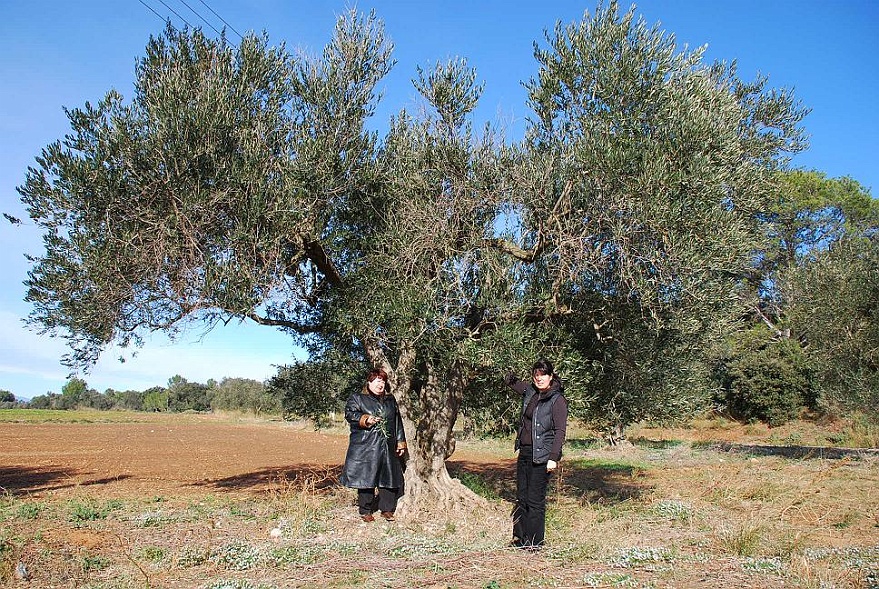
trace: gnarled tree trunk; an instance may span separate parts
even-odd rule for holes
[[[411,375],[416,364],[416,353],[412,345],[403,345],[396,370],[392,368],[385,355],[373,347],[366,347],[373,362],[387,371],[390,377],[392,389],[395,393],[406,433],[408,448],[405,472],[405,494],[397,508],[402,515],[420,512],[435,513],[448,512],[455,507],[476,506],[485,501],[451,476],[446,467],[446,460],[454,450],[453,429],[463,397],[465,378],[462,370],[452,369],[447,383],[441,382],[432,364],[426,363],[426,379],[415,392]]]

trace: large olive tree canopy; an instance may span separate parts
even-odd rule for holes
[[[492,125],[475,130],[471,116],[483,88],[465,59],[454,59],[414,72],[414,85],[425,101],[423,112],[397,114],[382,138],[366,129],[377,102],[376,86],[392,65],[391,47],[374,15],[343,14],[328,46],[319,57],[295,57],[253,35],[236,48],[195,31],[169,31],[150,42],[138,66],[134,97],[129,103],[113,91],[97,104],[69,110],[71,133],[45,149],[19,191],[31,215],[44,230],[45,252],[34,259],[28,282],[33,322],[69,340],[73,366],[88,366],[109,343],[136,344],[151,330],[174,332],[188,325],[246,320],[287,330],[317,356],[361,359],[389,370],[410,440],[407,498],[435,495],[432,506],[459,499],[466,491],[449,477],[444,464],[459,411],[496,422],[514,413],[512,400],[501,398],[500,372],[511,367],[523,373],[538,354],[553,356],[566,380],[575,414],[624,424],[645,416],[679,414],[697,405],[697,395],[680,384],[697,372],[699,349],[729,314],[758,236],[753,222],[785,153],[799,148],[801,111],[789,95],[737,80],[734,66],[705,65],[700,51],[679,52],[672,37],[609,4],[575,24],[557,27],[535,51],[539,71],[527,84],[532,115],[525,140],[512,144]]]

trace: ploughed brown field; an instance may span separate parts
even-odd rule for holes
[[[221,417],[208,416],[139,414],[135,418],[144,422],[108,423],[0,423],[0,488],[15,495],[27,494],[35,497],[58,496],[85,491],[107,497],[132,497],[167,494],[180,495],[211,493],[215,491],[257,493],[266,491],[281,478],[292,479],[304,472],[326,471],[329,475],[341,467],[347,447],[347,437],[341,428],[328,433],[310,430],[305,425],[252,420],[237,423]],[[482,452],[460,450],[449,465],[509,463],[513,469],[512,451],[507,461]]]
[[[340,437],[290,429],[277,424],[243,425],[185,420],[182,424],[167,418],[143,423],[7,423],[0,425],[0,442],[2,461],[0,469],[0,486],[15,494],[27,493],[38,496],[55,495],[87,490],[95,495],[120,497],[171,494],[198,494],[220,489],[234,491],[256,487],[270,472],[301,466],[334,465],[344,458],[345,440]]]
[[[203,415],[179,415],[72,413],[31,420],[25,411],[21,420],[0,417],[0,585],[21,588],[75,587],[79,588],[190,587],[209,589],[265,589],[289,587],[726,587],[879,587],[879,461],[870,451],[834,454],[803,450],[788,442],[804,440],[804,431],[735,426],[696,430],[636,430],[637,444],[610,449],[590,442],[587,433],[574,432],[567,447],[563,469],[550,488],[546,548],[529,555],[508,547],[509,515],[514,495],[514,457],[509,440],[461,440],[448,464],[450,472],[486,499],[477,505],[462,505],[455,510],[367,525],[356,518],[352,491],[339,487],[337,479],[348,441],[343,427],[320,433],[300,424]]]

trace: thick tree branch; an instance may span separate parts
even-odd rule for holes
[[[510,255],[519,260],[530,263],[534,261],[538,252],[535,248],[528,250],[524,249],[509,241],[497,238],[484,239],[484,242],[487,246],[492,247]]]
[[[755,306],[754,309],[756,313],[759,317],[770,329],[776,337],[786,339],[790,337],[790,329],[780,330],[762,311],[759,306]]]
[[[282,327],[290,329],[299,334],[306,335],[320,332],[321,328],[317,326],[304,325],[300,323],[288,320],[263,317],[254,312],[250,312],[245,315],[257,324],[268,326]]]
[[[383,370],[390,375],[393,376],[393,369],[390,362],[381,347],[377,339],[373,338],[363,338],[362,340],[364,348],[371,364],[376,367]]]
[[[534,307],[524,310],[512,310],[497,314],[487,314],[477,317],[475,313],[465,319],[465,324],[470,338],[478,339],[487,333],[494,331],[501,325],[507,325],[518,322],[534,325],[542,322],[555,320],[573,315],[575,311],[567,306],[561,305],[553,309],[549,309],[541,307]]]
[[[492,247],[512,256],[521,261],[529,263],[533,262],[546,246],[546,233],[543,228],[558,223],[562,210],[562,203],[569,198],[574,183],[568,180],[554,205],[549,215],[545,218],[538,217],[537,237],[534,246],[530,249],[525,249],[505,239],[493,238],[485,239],[484,242],[487,246]]]
[[[304,243],[304,249],[305,254],[326,277],[333,286],[341,286],[343,282],[342,277],[322,246],[318,240],[314,240]]]

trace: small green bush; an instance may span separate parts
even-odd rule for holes
[[[797,417],[802,407],[815,405],[812,387],[812,368],[798,341],[789,338],[777,339],[762,325],[731,336],[728,350],[718,362],[714,372],[723,394],[721,401],[732,416],[743,421],[758,420],[773,425],[779,425]]]
[[[141,557],[146,560],[154,563],[162,561],[165,558],[166,554],[165,550],[163,548],[155,546],[148,546],[143,548],[140,552]]]
[[[17,506],[16,513],[17,517],[22,519],[29,520],[37,519],[45,508],[45,506],[41,504],[32,502],[26,502]]]

